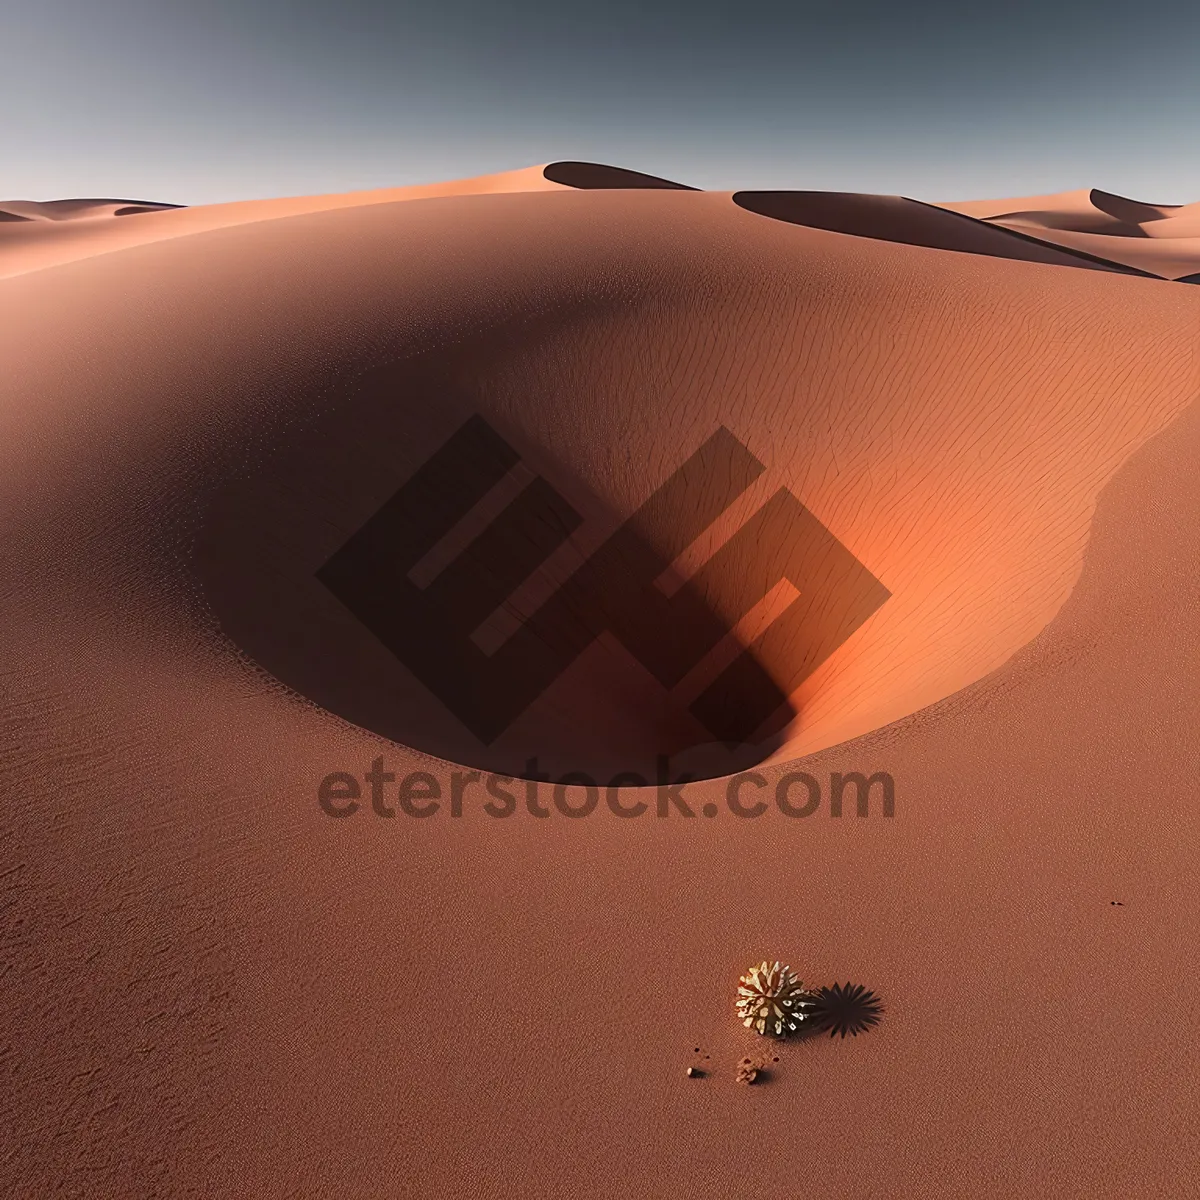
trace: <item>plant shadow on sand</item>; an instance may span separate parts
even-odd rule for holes
[[[807,1038],[818,1037],[827,1032],[831,1038],[838,1037],[843,1039],[848,1035],[855,1037],[878,1024],[885,1010],[878,995],[860,984],[835,984],[820,988],[815,994],[803,1031],[798,1035]]]

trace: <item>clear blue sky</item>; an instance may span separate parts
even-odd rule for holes
[[[707,188],[788,187],[897,193],[932,200],[1011,195],[1094,186],[1159,203],[1200,200],[1200,68],[1200,4],[1170,0],[1147,8],[1104,0],[1093,3],[908,4],[894,2],[725,4],[613,0],[582,7],[563,0],[446,0],[417,6],[402,0],[220,0],[191,4],[167,0],[0,0],[0,199],[114,195],[188,203],[400,185],[502,170],[557,158],[591,159],[639,169]]]

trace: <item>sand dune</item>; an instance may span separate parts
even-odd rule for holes
[[[1133,273],[1130,269],[1101,257],[1062,248],[1007,226],[997,227],[987,222],[902,197],[818,192],[736,192],[733,199],[740,207],[780,220],[819,229],[911,245],[1034,262]]]
[[[1185,206],[1149,204],[1096,189],[1079,189],[1072,191],[1015,199],[966,201],[941,206],[979,218],[992,219],[1019,212],[1035,212],[1079,220],[1085,220],[1099,214],[1130,226],[1175,215]]]
[[[635,188],[694,190],[685,185],[627,169],[582,162],[559,162],[455,181],[341,194],[231,203],[190,208],[142,201],[107,200],[19,201],[0,202],[0,253],[0,278],[134,245],[245,223],[339,208],[447,196],[554,190],[562,188],[590,189]],[[99,221],[105,217],[134,215],[154,218],[135,222]],[[88,219],[86,228],[76,223]]]
[[[67,199],[45,202],[19,201],[0,201],[0,212],[35,221],[66,221],[89,220],[103,217],[122,216],[177,209],[183,206],[125,199]]]
[[[1197,986],[1178,959],[1200,930],[1194,875],[1200,525],[1200,366],[1194,349],[1200,292],[1113,269],[989,224],[897,199],[700,192],[567,164],[425,188],[35,224],[90,232],[37,243],[19,221],[1,227],[0,335],[0,525],[7,557],[0,612],[6,666],[0,880],[4,895],[6,1169],[15,1195],[698,1196],[756,1195],[1190,1197]],[[807,982],[854,978],[884,997],[885,1021],[863,1039],[784,1044],[762,1085],[739,1087],[732,1068],[759,1041],[732,1018],[737,974],[764,956],[788,958]],[[490,818],[472,768],[653,772],[662,750],[704,775],[659,817],[654,787],[618,793],[646,815],[569,820],[543,784],[548,814]],[[753,764],[755,798],[796,772],[889,772],[897,786],[894,818],[843,816],[736,818],[721,772]],[[446,790],[432,819],[375,816],[368,790],[349,820],[323,814],[317,789],[332,771],[363,775],[379,757],[393,775],[430,771]],[[734,718],[779,700],[734,749],[711,742],[734,696]]]
[[[484,194],[534,190],[552,190],[561,186],[547,179],[541,166],[436,184],[331,195],[242,202],[187,208],[158,205],[153,213],[141,213],[137,221],[102,221],[84,226],[74,221],[47,217],[35,224],[7,224],[0,228],[0,278],[137,245],[240,224],[274,219],[308,212],[451,195]],[[128,202],[69,201],[65,202],[4,202],[0,208],[15,216],[37,217],[60,203],[113,205],[112,213],[83,211],[78,215],[109,216],[132,205]]]
[[[1093,189],[1013,200],[961,202],[940,207],[1006,228],[1174,280],[1195,273],[1200,264],[1200,208],[1196,205],[1153,205]]]

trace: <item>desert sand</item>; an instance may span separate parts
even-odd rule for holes
[[[810,193],[713,193],[589,164],[553,165],[431,187],[134,213],[112,200],[67,217],[10,202],[0,232],[3,729],[3,1173],[12,1196],[1192,1197],[1196,1190],[1198,988],[1188,953],[1200,930],[1195,882],[1200,563],[1200,289],[1172,280],[1200,270],[1196,215],[1095,193],[935,207],[888,196],[824,202]],[[433,498],[467,530],[420,583],[487,648],[444,658],[431,637],[399,658],[330,587],[327,565],[474,418],[501,447],[437,478]],[[862,982],[883,1000],[883,1021],[858,1038],[785,1041],[753,1087],[735,1082],[736,1064],[765,1045],[733,1015],[738,975],[764,958],[787,961],[807,983]],[[563,594],[574,598],[543,644],[609,623],[495,738],[479,737],[422,683],[411,663],[479,666]],[[482,782],[467,782],[453,816],[450,778],[477,770],[648,774],[664,748],[700,775],[659,818],[655,787],[621,789],[644,816],[567,819],[540,786],[548,813],[490,817]],[[809,594],[782,579],[792,526],[754,522],[789,494],[867,574],[861,620],[791,689],[820,605],[798,629],[780,620]],[[712,654],[747,654],[787,700],[734,751],[709,744],[694,711],[705,667],[666,688],[650,669],[694,623],[733,630]],[[746,796],[767,798],[789,773],[886,772],[895,782],[894,816],[854,814],[735,816],[726,775],[750,767]],[[360,810],[335,820],[317,803],[321,781],[336,771],[362,777],[380,757],[389,773],[430,772],[446,792],[429,820]],[[599,562],[597,588],[637,601],[596,616],[571,581]],[[520,497],[541,496],[540,521],[504,524]],[[846,561],[821,551],[818,598]],[[654,506],[669,478],[686,482],[682,497]],[[406,595],[399,573],[375,590]]]

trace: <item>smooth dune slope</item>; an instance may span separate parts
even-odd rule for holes
[[[0,532],[6,552],[0,611],[6,674],[0,876],[6,910],[5,1168],[16,1195],[709,1197],[726,1195],[1190,1197],[1199,1061],[1186,1031],[1200,994],[1178,955],[1200,932],[1194,873],[1200,542],[1198,292],[1154,279],[848,235],[749,212],[724,193],[546,185],[299,207],[231,221],[193,209],[110,220],[196,224],[126,248],[97,238],[87,255],[0,279]],[[665,688],[649,665],[687,624],[732,628],[724,653],[746,649],[787,700],[737,753],[759,771],[751,799],[793,771],[891,773],[896,815],[793,818],[732,816],[723,778],[696,781],[658,818],[656,789],[625,789],[646,815],[568,820],[542,786],[548,816],[487,817],[482,783],[468,779],[453,817],[450,776],[461,767],[648,770],[664,748],[713,775],[730,766],[695,720],[696,677]],[[391,650],[333,590],[326,565],[433,461],[429,507],[480,521],[422,581],[494,655],[591,561],[606,568],[575,593],[546,645],[607,625],[495,738],[477,737],[411,664],[484,672],[474,651]],[[737,974],[763,957],[788,959],[807,982],[862,981],[884,997],[884,1021],[863,1038],[784,1045],[762,1086],[735,1085],[732,1068],[757,1042],[732,1016]],[[330,772],[364,773],[378,757],[396,777],[421,768],[443,781],[443,808],[429,818],[323,815],[316,790]],[[769,624],[812,590],[840,613],[853,571],[780,494],[790,495],[887,593],[791,691],[813,624],[772,637]],[[480,418],[497,438],[488,453],[436,454]],[[798,529],[811,533],[798,587],[780,585]],[[410,573],[380,569],[378,590],[404,596]],[[591,557],[634,518],[620,553]],[[629,614],[692,615],[640,626]],[[445,630],[416,605],[417,630]]]
[[[542,165],[513,171],[427,185],[320,196],[236,202],[188,208],[137,202],[56,201],[52,202],[3,202],[0,210],[36,223],[0,222],[0,278],[131,246],[229,226],[316,211],[439,196],[553,189],[562,186],[545,178]],[[126,217],[137,215],[139,219],[116,221],[99,219],[133,208],[155,211],[123,212]],[[76,219],[66,221],[64,212],[70,212]],[[83,223],[78,217],[97,218]]]
[[[102,200],[0,201],[0,278],[124,247],[237,224],[337,208],[448,196],[551,190],[562,188],[596,189],[635,188],[694,190],[685,185],[627,169],[586,162],[558,162],[470,178],[422,185],[319,196],[237,202],[191,208],[143,201]],[[155,219],[116,223],[101,218],[152,215]]]

